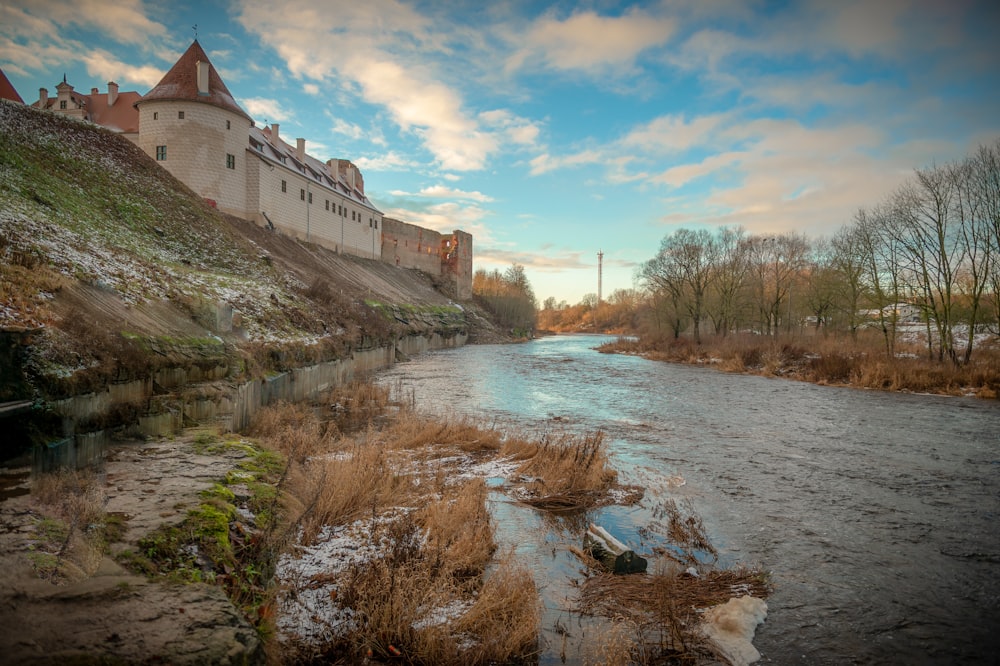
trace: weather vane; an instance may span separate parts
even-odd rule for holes
[[[192,27],[193,32],[194,31],[195,38],[197,41],[198,35],[198,28],[197,24],[194,24]]]

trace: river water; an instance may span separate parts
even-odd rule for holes
[[[654,362],[630,356],[600,354],[592,349],[608,338],[597,336],[558,336],[519,345],[483,345],[423,354],[379,376],[410,394],[421,411],[463,415],[540,430],[604,430],[622,479],[647,485],[647,499],[641,507],[603,509],[585,518],[611,527],[616,536],[643,551],[636,529],[648,519],[652,499],[666,496],[690,502],[705,524],[723,565],[758,564],[771,572],[774,591],[768,600],[769,614],[753,640],[766,664],[889,664],[1000,663],[1000,403],[972,399],[872,392],[718,372],[714,369]],[[557,663],[566,652],[565,637],[586,634],[587,624],[563,611],[574,591],[565,581],[575,568],[565,546],[579,542],[579,524],[557,524],[499,501],[495,507],[501,539],[514,543],[535,568],[546,601],[542,663]]]

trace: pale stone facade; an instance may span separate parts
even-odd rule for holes
[[[120,131],[179,180],[219,210],[333,250],[419,270],[451,280],[459,299],[471,298],[472,262],[472,236],[459,230],[448,236],[396,220],[389,243],[384,235],[383,215],[364,194],[364,178],[357,166],[346,160],[321,161],[306,153],[306,139],[296,138],[294,146],[281,139],[278,124],[258,129],[248,114],[238,105],[196,40],[154,88],[143,97],[131,92],[119,94],[117,85],[110,82],[107,94],[80,95],[64,80],[57,88],[57,97],[51,100],[44,89],[34,106],[79,117]]]

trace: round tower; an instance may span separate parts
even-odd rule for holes
[[[196,39],[159,83],[136,104],[139,114],[138,144],[144,151],[195,192],[225,212],[242,217],[247,216],[246,191],[247,174],[246,153],[249,143],[250,116],[237,104]]]

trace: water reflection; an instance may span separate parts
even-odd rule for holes
[[[759,563],[772,570],[776,589],[770,601],[770,613],[755,642],[768,663],[994,663],[1000,647],[1000,555],[1000,407],[996,403],[952,398],[875,393],[720,373],[710,369],[654,363],[633,357],[600,355],[590,349],[601,340],[595,336],[548,338],[525,345],[477,346],[422,355],[382,376],[413,390],[419,409],[447,414],[468,414],[539,430],[605,430],[621,480],[648,488],[643,506],[605,508],[586,519],[615,525],[615,536],[643,549],[637,529],[648,522],[652,507],[665,498],[690,500],[705,522],[722,564]],[[547,660],[559,659],[563,634],[552,627],[566,623],[565,604],[574,591],[568,581],[580,565],[565,548],[583,537],[578,524],[568,525],[563,517],[548,522],[536,512],[496,500],[503,540],[525,550],[554,601],[547,617]],[[527,533],[542,535],[529,545],[522,536]]]

